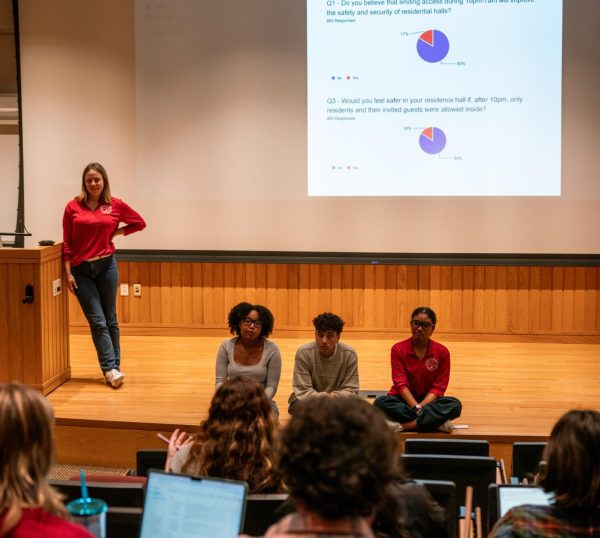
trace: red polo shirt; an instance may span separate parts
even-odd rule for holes
[[[413,341],[411,337],[394,345],[391,350],[391,364],[393,385],[388,394],[400,396],[403,389],[407,387],[419,403],[428,393],[432,393],[439,397],[443,396],[448,386],[450,371],[450,354],[446,347],[430,339],[426,353],[423,359],[418,359],[413,348]]]
[[[128,235],[141,230],[146,226],[144,219],[122,200],[112,197],[111,204],[100,204],[93,210],[83,203],[75,199],[70,201],[66,206],[63,218],[63,260],[70,260],[73,267],[79,265],[82,261],[100,256],[106,256],[114,253],[115,249],[112,238],[120,223],[125,223],[124,234]]]

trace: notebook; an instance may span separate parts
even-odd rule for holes
[[[247,483],[237,481],[166,473],[158,471],[150,471],[148,475],[140,538],[237,538],[243,526]]]
[[[498,485],[498,514],[501,518],[513,507],[527,504],[532,505],[548,505],[552,503],[554,498],[553,493],[547,493],[541,488],[536,486],[518,485],[504,485]]]

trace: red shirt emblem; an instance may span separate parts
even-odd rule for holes
[[[439,365],[439,363],[437,359],[433,357],[428,359],[425,363],[425,367],[430,371],[433,371],[437,369]]]
[[[102,205],[101,208],[100,207],[102,213],[107,214],[107,215],[112,213],[112,205]]]

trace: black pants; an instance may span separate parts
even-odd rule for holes
[[[374,403],[375,406],[383,411],[390,420],[401,423],[406,423],[416,419],[417,421],[417,431],[422,432],[429,432],[434,431],[446,421],[455,419],[460,416],[462,408],[462,404],[457,398],[451,397],[442,397],[423,407],[423,412],[418,416],[404,401],[401,397],[394,395],[385,395],[377,398]]]

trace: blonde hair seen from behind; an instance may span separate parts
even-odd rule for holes
[[[14,527],[20,519],[22,507],[32,507],[41,508],[48,513],[61,517],[66,517],[66,511],[59,495],[47,484],[46,477],[52,461],[53,453],[53,412],[47,400],[37,391],[23,384],[0,384],[0,513],[6,512],[3,526],[0,530],[1,537]]]

